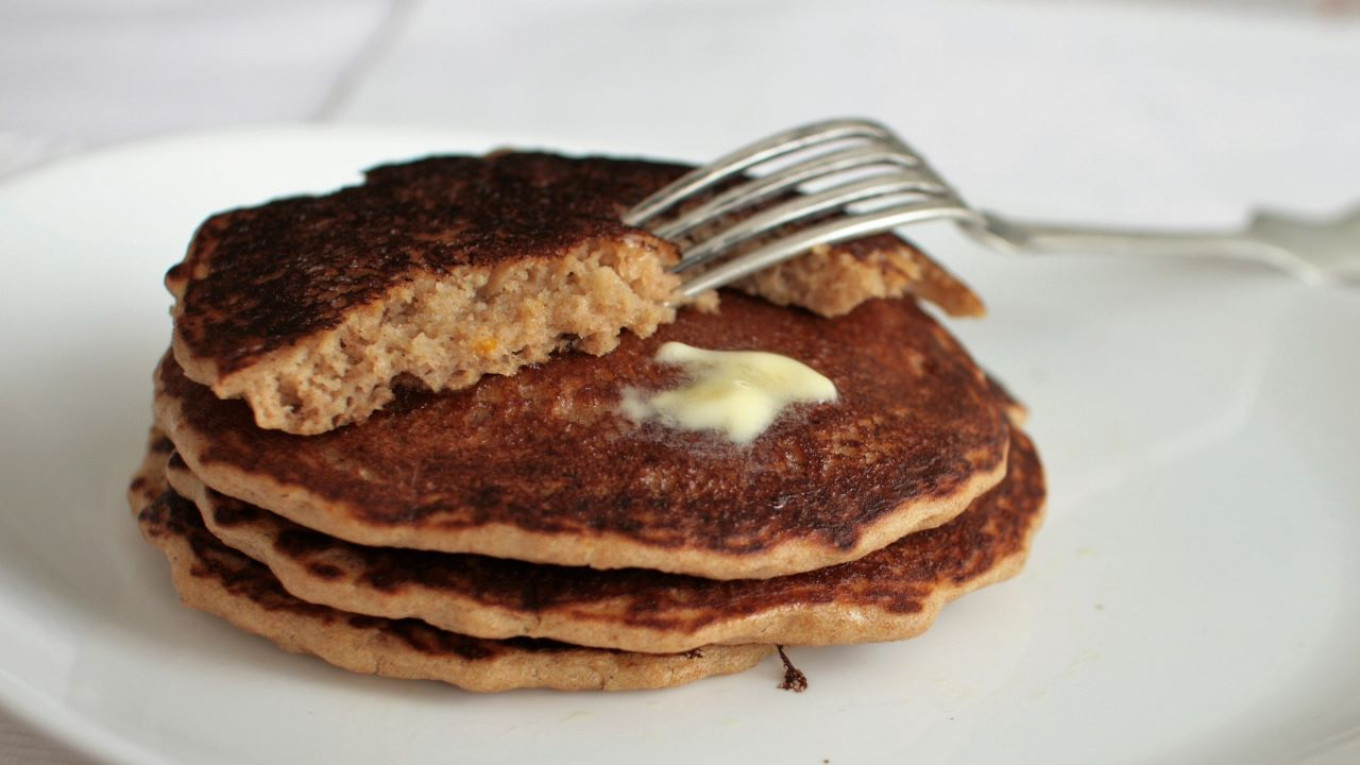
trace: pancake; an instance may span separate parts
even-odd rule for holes
[[[1005,472],[1008,425],[986,377],[954,339],[910,300],[872,300],[834,321],[729,292],[718,314],[688,312],[647,339],[629,336],[606,358],[571,353],[512,377],[488,377],[469,390],[444,394],[409,393],[362,425],[307,438],[256,428],[244,403],[223,400],[186,378],[172,359],[165,358],[157,374],[157,417],[194,473],[210,487],[326,534],[361,544],[480,554],[538,562],[600,568],[638,567],[719,579],[777,577],[855,560],[912,532],[946,523],[999,481]],[[690,433],[634,423],[614,412],[625,389],[660,389],[677,383],[679,372],[651,361],[659,344],[674,340],[709,349],[758,349],[797,358],[833,380],[841,396],[836,404],[805,407],[783,417],[750,446],[736,446],[707,433]]]
[[[359,615],[301,601],[286,592],[266,567],[220,543],[205,529],[194,505],[169,490],[153,497],[149,491],[164,479],[155,472],[164,455],[153,452],[134,481],[138,486],[129,492],[145,538],[164,552],[170,562],[174,584],[186,606],[218,615],[242,629],[262,636],[290,652],[314,654],[330,663],[358,673],[400,678],[440,680],[473,691],[501,691],[519,688],[546,688],[562,690],[621,690],[669,687],[714,675],[727,674],[749,669],[774,650],[770,645],[708,646],[681,654],[646,654],[578,647],[554,641],[523,638],[501,641],[480,639],[438,629],[415,619],[392,620]]]
[[[197,504],[210,531],[228,545],[268,565],[287,590],[306,600],[356,612],[394,618],[413,617],[448,630],[492,638],[527,636],[630,651],[678,653],[711,643],[821,645],[906,639],[930,627],[943,604],[979,587],[1006,579],[1020,570],[1041,517],[1045,490],[1043,473],[1031,441],[1017,429],[1014,433],[1006,479],[954,520],[937,528],[911,535],[857,561],[809,573],[773,579],[718,581],[637,569],[612,571],[546,566],[486,557],[354,545],[304,528],[265,511],[205,488],[176,456],[167,471],[174,489]]]
[[[678,258],[674,245],[619,221],[624,210],[688,169],[674,164],[505,152],[482,157],[438,157],[370,170],[363,184],[320,196],[296,197],[214,215],[200,226],[183,261],[170,270],[165,282],[175,297],[173,353],[189,378],[209,386],[219,397],[247,399],[259,426],[314,435],[367,417],[410,385],[437,391],[465,388],[486,374],[511,374],[567,348],[600,356],[615,348],[624,330],[646,337],[674,317],[678,278],[665,270]],[[840,314],[871,297],[919,295],[956,314],[980,314],[981,304],[969,289],[902,239],[886,234],[828,248],[754,276],[741,285],[783,304],[803,305],[827,315]]]

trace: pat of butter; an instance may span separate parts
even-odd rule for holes
[[[647,393],[631,390],[624,392],[622,412],[633,421],[656,420],[667,426],[688,430],[715,430],[736,444],[749,444],[769,427],[786,407],[800,403],[825,403],[837,400],[837,390],[829,379],[801,362],[778,354],[755,351],[718,351],[696,348],[682,343],[668,342],[661,346],[655,357],[659,363],[681,365],[689,374],[688,382],[676,389]]]

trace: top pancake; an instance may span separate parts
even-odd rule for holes
[[[462,268],[493,266],[516,260],[559,258],[589,239],[612,239],[645,233],[619,222],[624,200],[642,199],[664,179],[682,170],[668,165],[589,158],[573,161],[551,155],[523,153],[481,157],[447,156],[368,170],[364,184],[319,196],[300,196],[215,215],[202,224],[184,261],[166,277],[182,302],[175,328],[181,348],[194,357],[212,359],[222,374],[231,373],[300,338],[338,325],[349,311],[377,300],[416,273],[452,273]]]
[[[364,184],[320,196],[296,197],[214,215],[201,225],[183,262],[171,269],[165,282],[176,298],[173,352],[188,376],[227,398],[246,398],[260,426],[311,435],[366,418],[391,400],[403,380],[433,390],[462,389],[485,374],[510,374],[568,348],[600,355],[613,349],[623,330],[646,336],[673,319],[679,278],[665,270],[678,257],[672,244],[619,221],[622,212],[687,169],[668,163],[506,152],[482,157],[437,157],[369,170]],[[881,235],[827,248],[749,278],[744,286],[782,304],[804,305],[827,315],[843,313],[866,298],[916,293],[955,313],[980,314],[981,303],[948,273],[894,235]]]
[[[1008,427],[990,383],[957,342],[910,300],[874,300],[833,321],[731,293],[717,315],[688,312],[650,338],[625,337],[616,352],[601,358],[572,353],[511,378],[489,377],[464,392],[407,395],[363,425],[306,438],[256,428],[242,403],[221,400],[186,378],[168,358],[158,373],[157,416],[187,463],[209,487],[353,543],[475,553],[533,561],[604,568],[639,567],[724,579],[792,574],[862,557],[913,531],[945,523],[1000,480],[1005,470]],[[711,349],[759,349],[798,358],[832,379],[841,395],[837,404],[804,408],[782,418],[750,447],[736,447],[710,434],[673,432],[654,425],[639,426],[615,413],[624,389],[659,389],[676,383],[679,372],[651,361],[657,346],[671,340]]]

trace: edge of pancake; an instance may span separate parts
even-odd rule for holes
[[[996,486],[1006,474],[1005,455],[992,470],[975,473],[947,496],[903,501],[874,523],[861,529],[855,545],[845,548],[808,539],[784,541],[763,550],[758,556],[722,553],[701,549],[676,549],[644,544],[621,534],[605,532],[589,537],[571,537],[527,530],[507,524],[491,523],[472,528],[451,529],[399,527],[374,523],[353,512],[342,514],[321,509],[328,500],[299,486],[203,459],[204,452],[211,447],[206,436],[188,427],[176,400],[157,395],[156,422],[169,433],[178,453],[197,477],[214,490],[273,511],[301,525],[356,544],[478,554],[540,563],[608,569],[644,568],[716,579],[768,578],[793,574],[856,560],[910,533],[940,526],[963,512],[974,499]]]
[[[302,599],[391,618],[417,617],[444,629],[490,638],[545,637],[577,644],[644,652],[675,653],[710,644],[776,643],[786,645],[830,645],[909,639],[930,629],[944,605],[970,592],[1010,578],[1022,569],[1044,514],[1045,480],[1042,465],[1031,441],[1016,428],[1012,437],[1019,441],[1014,481],[1010,475],[994,491],[1035,498],[1025,518],[1023,535],[1018,545],[993,561],[980,573],[952,581],[942,578],[918,601],[916,610],[898,611],[886,606],[837,602],[778,603],[770,608],[683,627],[674,616],[667,625],[651,626],[641,620],[624,623],[608,617],[610,602],[571,604],[533,611],[509,608],[445,589],[424,589],[419,583],[404,582],[399,592],[388,592],[354,581],[361,577],[341,574],[333,581],[309,572],[301,560],[273,553],[274,536],[246,533],[218,522],[215,501],[207,487],[185,468],[170,467],[168,473],[172,487],[199,507],[206,528],[226,544],[269,566],[285,588]],[[685,577],[676,576],[676,585],[682,588]],[[814,571],[806,576],[836,576]],[[849,573],[852,584],[860,574]]]
[[[126,499],[134,517],[138,515],[168,489],[167,476],[168,463],[175,452],[174,445],[161,428],[154,425],[149,429],[146,445],[146,450],[142,460],[130,479],[126,494]]]
[[[240,629],[265,638],[288,652],[311,654],[351,672],[397,678],[439,680],[471,691],[493,692],[524,688],[564,690],[630,690],[669,687],[716,675],[736,673],[754,666],[775,650],[771,645],[707,646],[689,652],[657,655],[575,646],[553,641],[492,641],[449,633],[412,619],[398,621],[354,614],[306,602],[289,595],[262,565],[221,544],[209,554],[222,556],[234,573],[207,559],[186,535],[167,528],[156,517],[165,513],[173,491],[151,496],[145,489],[157,481],[157,465],[164,463],[169,454],[152,451],[132,481],[145,480],[128,494],[145,538],[165,554],[170,564],[172,581],[184,605],[221,617]],[[259,596],[259,589],[271,589],[267,603]]]

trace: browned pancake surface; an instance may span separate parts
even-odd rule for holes
[[[1045,493],[1044,475],[1031,441],[1016,430],[1006,479],[954,520],[938,528],[914,534],[856,561],[809,573],[772,579],[719,581],[634,569],[603,572],[581,567],[552,567],[486,557],[360,546],[317,533],[245,503],[203,489],[177,458],[171,460],[170,476],[177,489],[197,498],[209,527],[225,542],[268,564],[291,591],[307,599],[365,613],[416,617],[447,629],[493,637],[531,635],[636,651],[678,652],[709,643],[829,644],[909,637],[927,628],[942,603],[975,588],[1007,577],[1019,569],[1040,519]]]
[[[261,635],[289,651],[313,654],[351,671],[401,678],[439,680],[477,691],[500,691],[518,688],[550,688],[564,690],[621,690],[665,687],[751,668],[773,649],[769,645],[711,646],[681,654],[652,655],[582,647],[553,641],[533,639],[486,640],[438,629],[415,619],[388,619],[355,614],[303,601],[286,592],[266,567],[222,544],[204,528],[196,507],[171,491],[152,499],[134,488],[132,498],[144,536],[168,555],[176,587],[187,605],[216,614],[246,630]],[[138,475],[156,480],[154,454]]]
[[[395,285],[419,272],[443,274],[468,266],[486,266],[509,260],[559,257],[588,240],[641,233],[618,220],[628,200],[638,200],[684,170],[680,166],[593,158],[574,160],[548,154],[508,153],[486,157],[439,157],[369,170],[365,184],[321,196],[297,197],[215,215],[202,225],[186,258],[166,279],[184,289],[176,330],[182,343],[195,357],[213,359],[220,374],[229,373],[304,336],[336,326],[348,310],[375,301]]]
[[[158,418],[194,470],[208,485],[327,533],[353,541],[606,568],[638,566],[719,578],[776,576],[852,560],[914,530],[944,523],[1003,476],[1008,438],[1006,421],[983,374],[954,339],[909,300],[874,300],[833,321],[729,293],[719,314],[688,313],[650,338],[625,337],[618,350],[601,359],[573,353],[511,378],[488,378],[468,390],[440,395],[409,393],[365,424],[308,438],[259,429],[241,402],[219,400],[166,359],[159,372]],[[840,392],[839,403],[802,408],[783,418],[750,447],[735,447],[710,434],[635,425],[614,413],[625,388],[658,389],[676,384],[678,373],[651,360],[657,346],[671,339],[710,349],[758,349],[797,358],[829,377]]]
[[[434,655],[453,655],[468,659],[486,659],[510,651],[555,652],[577,648],[557,641],[525,638],[501,641],[487,640],[436,629],[416,619],[391,620],[350,613],[301,600],[289,594],[264,566],[224,545],[205,528],[194,504],[172,492],[159,497],[138,517],[149,537],[180,536],[188,545],[197,561],[192,573],[197,577],[215,580],[234,595],[248,599],[266,610],[291,614],[328,623],[339,621],[358,627],[380,627],[417,650]]]
[[[661,162],[593,157],[571,158],[545,153],[505,152],[482,157],[444,156],[375,168],[367,172],[365,183],[320,196],[301,196],[216,214],[201,225],[183,262],[170,270],[166,282],[180,299],[176,323],[177,345],[194,359],[212,359],[216,375],[225,376],[303,338],[339,325],[348,311],[377,301],[392,288],[418,274],[448,275],[461,269],[521,260],[558,258],[590,241],[651,236],[619,221],[624,211],[687,170],[686,166]],[[836,250],[861,259],[883,250],[915,255],[923,292],[952,311],[977,314],[982,307],[967,289],[894,235],[877,235],[836,246]]]

